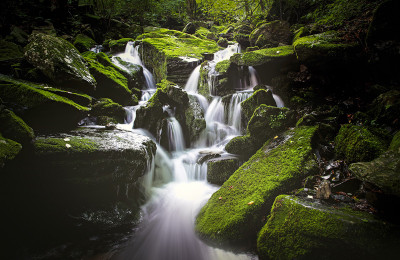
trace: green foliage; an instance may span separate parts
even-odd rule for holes
[[[230,61],[238,65],[255,66],[267,63],[284,59],[289,59],[294,58],[294,51],[292,45],[283,46],[272,48],[258,50],[249,52],[242,54],[235,54],[231,57]]]
[[[0,132],[0,169],[3,168],[5,164],[9,161],[14,159],[18,154],[21,151],[22,147],[20,144],[12,140],[4,138]]]

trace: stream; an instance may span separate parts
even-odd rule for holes
[[[249,69],[250,79],[244,89],[233,94],[226,110],[221,97],[213,95],[210,104],[205,97],[197,93],[200,74],[200,64],[193,71],[186,84],[185,89],[189,95],[195,96],[203,110],[207,126],[196,142],[190,145],[186,145],[180,124],[175,118],[172,111],[165,109],[169,114],[168,123],[169,153],[157,143],[157,153],[154,161],[148,172],[141,181],[149,199],[147,203],[142,206],[141,222],[134,232],[132,237],[120,251],[112,253],[111,259],[147,259],[152,260],[207,259],[259,259],[256,255],[249,253],[243,253],[239,254],[208,246],[197,237],[194,230],[194,224],[195,218],[201,208],[219,187],[207,182],[207,163],[199,164],[198,159],[203,155],[211,153],[217,153],[224,157],[234,156],[225,152],[224,147],[233,137],[243,134],[245,129],[242,124],[240,103],[251,96],[253,87],[258,84],[258,77],[254,68]],[[117,127],[148,136],[156,141],[147,131],[133,128],[137,108],[145,104],[154,93],[156,89],[152,75],[145,67],[141,61],[136,47],[131,42],[127,45],[125,53],[116,55],[123,60],[142,66],[146,79],[146,87],[143,91],[142,99],[138,106],[126,107],[127,115],[125,124],[121,124]],[[232,45],[214,54],[214,60],[209,62],[210,70],[209,77],[210,93],[214,93],[215,66],[217,62],[228,59],[235,53],[239,52],[239,45]],[[274,95],[277,105],[283,106],[278,96]],[[115,58],[114,63],[124,69],[123,65],[119,64]]]

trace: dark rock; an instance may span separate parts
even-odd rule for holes
[[[262,24],[252,31],[249,37],[251,45],[261,47],[259,48],[266,47],[276,47],[280,44],[286,45],[291,44],[292,34],[289,27],[289,23],[285,21],[281,21],[277,20],[272,22]]]
[[[202,164],[212,159],[221,157],[221,155],[222,154],[218,153],[211,152],[203,155],[201,155],[201,156],[197,161],[198,164]]]
[[[400,117],[399,119],[400,111],[400,91],[395,90],[391,90],[380,95],[374,100],[369,111],[368,112],[372,117],[374,119],[379,123],[384,124],[397,128],[400,126]]]
[[[240,164],[239,160],[237,158],[227,157],[229,158],[224,157],[220,158],[208,160],[207,165],[207,181],[213,184],[220,185],[221,185],[239,168]]]
[[[77,50],[81,52],[81,53],[87,51],[88,51],[97,44],[96,43],[92,38],[91,38],[83,34],[78,34],[75,38],[74,43],[73,43]]]
[[[110,122],[117,123],[123,123],[126,115],[125,109],[119,104],[114,102],[111,99],[103,98],[97,101],[93,106],[91,111],[91,115],[94,116],[99,117],[103,117],[105,116],[109,118],[106,123],[102,123],[96,122],[100,125],[105,125]]]
[[[10,161],[14,160],[16,156],[21,152],[22,146],[18,143],[12,140],[4,138],[0,132],[0,170],[4,168]]]
[[[7,138],[11,139],[21,144],[29,144],[34,137],[34,133],[31,127],[28,126],[21,118],[16,115],[11,111],[7,109],[3,109],[2,110],[0,106],[0,131],[6,139]]]
[[[321,199],[329,199],[332,194],[331,189],[330,182],[327,180],[323,180],[318,187],[316,195],[316,198]]]
[[[253,95],[241,103],[242,110],[246,118],[249,120],[252,116],[255,110],[262,104],[264,104],[268,106],[276,106],[276,104],[271,91],[262,89],[261,89],[254,91]]]

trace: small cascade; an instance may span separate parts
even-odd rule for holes
[[[103,51],[103,46],[101,45],[95,45],[94,47],[89,50],[93,52],[95,53],[98,53]]]
[[[246,89],[253,88],[257,85],[259,84],[259,78],[257,72],[254,68],[255,67],[250,66],[248,67],[249,73],[249,84],[246,88]]]
[[[200,71],[201,65],[200,65],[196,67],[191,74],[185,86],[185,90],[189,93],[197,93],[199,79],[200,77]]]
[[[125,52],[112,57],[112,62],[119,67],[124,70],[130,72],[130,69],[122,63],[121,63],[119,59],[123,60],[122,61],[134,64],[139,65],[143,68],[143,73],[145,78],[146,84],[146,88],[149,89],[156,89],[156,84],[153,76],[151,72],[145,67],[140,58],[138,49],[140,45],[134,46],[134,42],[128,42],[125,49]]]
[[[169,144],[169,150],[179,152],[184,150],[185,148],[185,144],[183,132],[181,127],[179,123],[176,119],[175,117],[171,117],[167,119],[168,124],[167,127],[167,133]]]
[[[235,134],[240,135],[243,131],[242,127],[241,106],[241,102],[245,100],[250,97],[253,93],[252,91],[241,91],[232,95],[232,96],[228,105],[227,106],[227,122],[229,126],[230,126],[237,131]]]

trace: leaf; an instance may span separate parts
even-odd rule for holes
[[[67,147],[65,148],[71,148],[71,145],[69,144],[64,145]]]
[[[250,205],[254,204],[254,201],[251,201],[246,204]]]
[[[221,196],[217,199],[222,200],[222,196]]]

